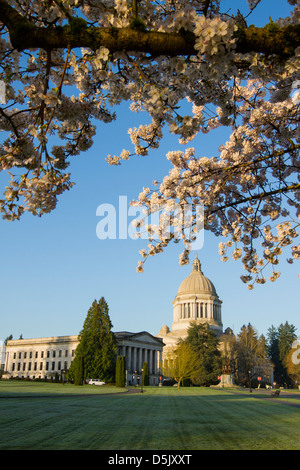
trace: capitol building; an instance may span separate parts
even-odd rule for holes
[[[183,339],[187,336],[187,332],[191,322],[199,324],[207,324],[219,339],[220,351],[224,356],[230,349],[231,345],[235,338],[232,330],[228,327],[223,333],[222,314],[222,301],[219,297],[213,283],[203,274],[200,262],[197,255],[192,266],[192,271],[182,282],[173,301],[173,320],[171,329],[166,325],[162,326],[158,334],[154,336],[145,331],[135,333],[124,331],[114,333],[118,343],[117,355],[124,355],[126,360],[126,367],[127,385],[134,384],[137,374],[141,374],[141,370],[144,362],[148,362],[150,385],[158,385],[161,380],[161,367],[164,352],[176,345],[179,339]],[[74,357],[76,348],[79,342],[79,336],[66,336],[28,339],[8,340],[5,349],[5,361],[3,378],[15,377],[37,379],[52,378],[56,375],[61,376],[67,371]],[[222,374],[222,381],[226,380],[228,386],[233,382],[229,372]]]
[[[219,298],[214,285],[208,278],[204,276],[199,259],[196,257],[193,263],[192,270],[190,274],[180,285],[176,296],[173,302],[173,315],[172,332],[166,324],[162,327],[157,336],[162,338],[166,347],[174,347],[179,339],[184,339],[187,335],[187,331],[191,322],[195,322],[199,324],[207,323],[219,339],[223,333],[223,329],[221,309],[222,302]]]

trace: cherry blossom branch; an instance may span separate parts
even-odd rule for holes
[[[155,57],[159,55],[175,56],[184,55],[193,55],[197,53],[195,48],[196,36],[191,32],[171,32],[145,31],[126,27],[122,28],[110,28],[90,26],[83,18],[69,16],[67,25],[44,27],[37,26],[21,15],[4,0],[0,0],[0,21],[7,26],[13,47],[19,51],[23,51],[27,49],[38,48],[49,50],[60,48],[67,48],[88,47],[95,51],[102,46],[107,48],[111,53],[131,50],[148,53]],[[271,23],[262,28],[253,26],[246,28],[239,27],[234,34],[236,41],[236,53],[256,52],[268,55],[275,54],[282,58],[287,58],[293,55],[295,48],[300,44],[300,25],[289,25],[282,28]]]

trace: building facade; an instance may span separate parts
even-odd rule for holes
[[[5,361],[3,378],[53,379],[57,376],[62,379],[69,368],[74,357],[76,348],[79,342],[78,335],[70,336],[51,337],[30,339],[8,340],[5,349]],[[118,332],[114,333],[117,340],[117,355],[124,355],[126,359],[126,370],[127,384],[129,385],[137,383],[137,376],[142,374],[143,362],[148,362],[149,376],[149,384],[158,386],[160,374],[160,364],[162,359],[163,343],[161,339],[157,338],[146,332],[133,333],[127,332]]]
[[[117,355],[121,355],[125,356],[126,372],[127,385],[134,385],[135,383],[139,383],[138,377],[141,375],[144,362],[148,363],[149,381],[149,385],[159,385],[161,376],[161,372],[160,368],[162,361],[162,356],[164,343],[161,339],[153,336],[145,331],[139,333],[119,332],[115,334],[118,344],[118,348]]]
[[[192,270],[190,274],[180,285],[177,293],[173,302],[173,317],[172,330],[166,324],[162,327],[157,336],[161,338],[165,344],[165,350],[176,345],[179,339],[185,339],[187,335],[187,331],[192,321],[198,324],[208,324],[219,339],[223,335],[222,313],[222,302],[217,293],[214,285],[208,278],[204,276],[199,259],[196,257],[193,263]]]

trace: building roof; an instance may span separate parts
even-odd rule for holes
[[[201,294],[205,293],[212,294],[217,297],[217,293],[215,287],[211,281],[206,277],[204,275],[201,269],[201,265],[199,260],[197,256],[194,261],[192,271],[188,277],[180,284],[178,291],[177,296],[185,294]]]

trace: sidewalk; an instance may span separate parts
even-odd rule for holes
[[[273,401],[277,401],[283,404],[286,404],[294,406],[300,406],[300,391],[291,389],[280,389],[280,397],[271,397],[271,392],[276,389],[266,389],[262,388],[258,389],[257,388],[253,389],[245,388],[237,388],[223,387],[225,388],[216,387],[215,389],[222,391],[226,391],[235,394],[246,396],[251,396],[252,398],[263,399],[268,399]],[[297,402],[286,401],[289,399],[297,400]]]

